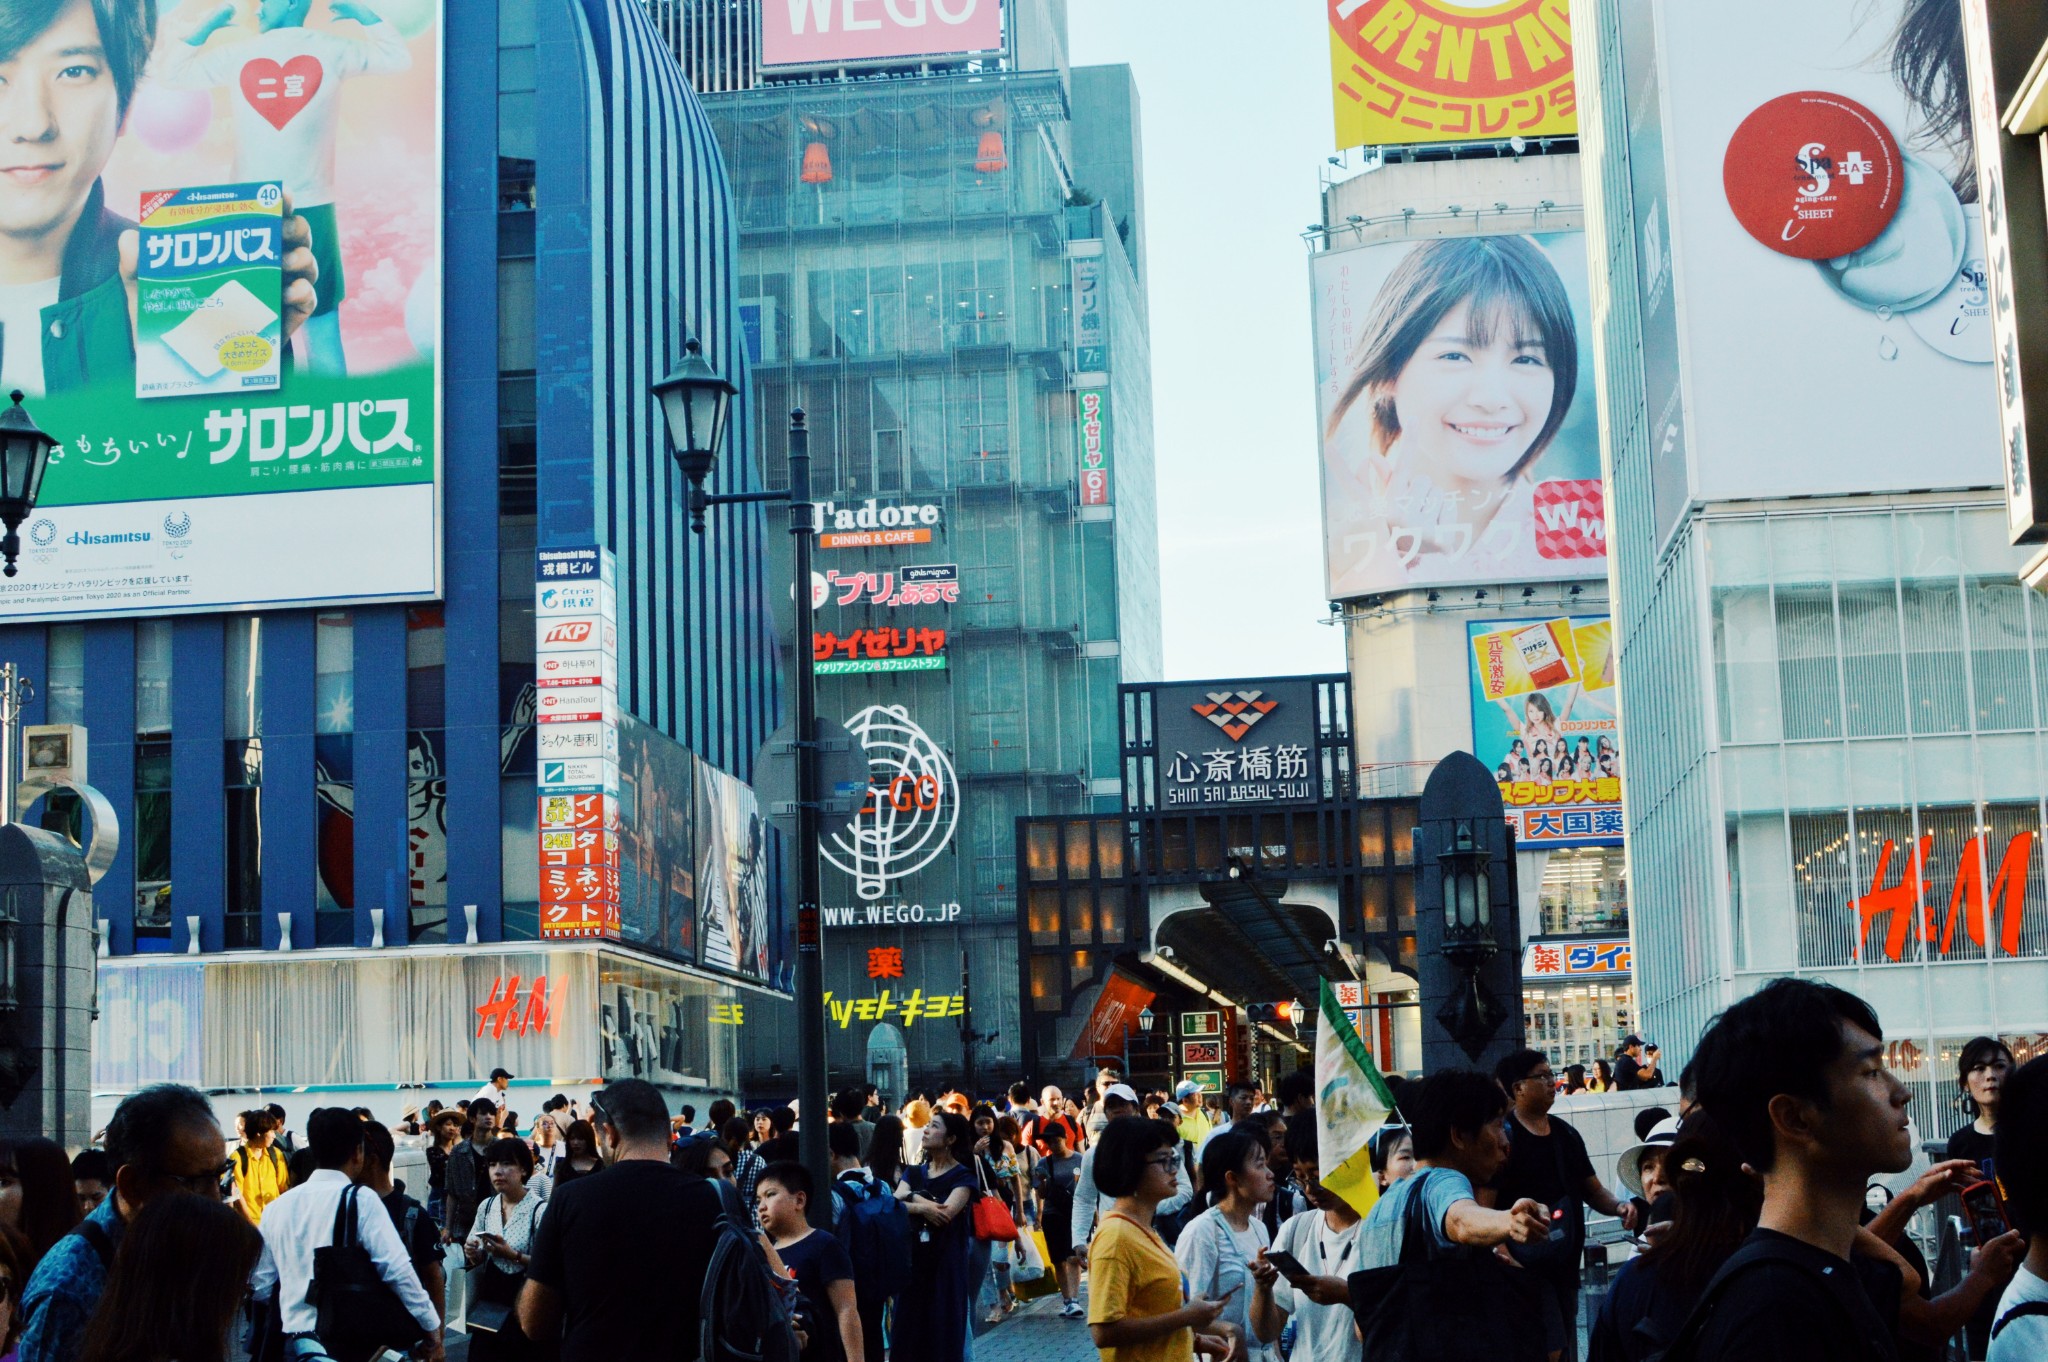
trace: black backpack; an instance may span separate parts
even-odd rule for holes
[[[1363,1338],[1364,1356],[1376,1362],[1541,1362],[1547,1353],[1543,1298],[1548,1289],[1533,1272],[1504,1265],[1488,1251],[1464,1246],[1438,1248],[1424,1198],[1426,1180],[1440,1172],[1429,1168],[1413,1175],[1404,1214],[1402,1246],[1397,1264],[1351,1273],[1347,1280],[1351,1305]]]
[[[1833,1304],[1833,1313],[1841,1324],[1854,1331],[1857,1323],[1836,1294],[1836,1289],[1789,1245],[1771,1240],[1745,1241],[1710,1280],[1669,1348],[1649,1355],[1648,1362],[1697,1362],[1700,1335],[1714,1316],[1734,1279],[1752,1270],[1766,1266],[1796,1273],[1807,1279],[1817,1293]],[[1845,1279],[1857,1290],[1848,1267],[1844,1264]]]
[[[723,1179],[711,1179],[721,1201],[716,1242],[706,1270],[700,1303],[700,1355],[703,1362],[799,1362],[801,1354],[792,1327],[797,1294],[795,1284],[775,1274],[736,1189]]]

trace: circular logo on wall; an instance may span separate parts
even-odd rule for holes
[[[57,528],[54,522],[47,518],[40,518],[33,523],[30,530],[30,536],[32,543],[39,547],[47,547],[56,539]]]
[[[819,850],[826,861],[855,880],[858,897],[871,902],[883,897],[890,885],[923,869],[951,844],[961,814],[956,772],[943,749],[909,716],[906,707],[872,705],[846,721],[844,726],[860,744],[868,760],[870,781],[865,804],[841,830],[828,834]]]
[[[1803,90],[1765,102],[1744,119],[1731,137],[1723,163],[1724,191],[1737,220],[1757,241],[1774,251],[1800,259],[1826,260],[1856,251],[1876,240],[1897,213],[1901,198],[1903,170],[1898,142],[1875,114],[1852,99],[1827,92]]]

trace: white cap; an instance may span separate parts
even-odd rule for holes
[[[1659,1122],[1651,1128],[1643,1142],[1627,1149],[1618,1159],[1617,1172],[1620,1181],[1637,1197],[1644,1195],[1641,1174],[1642,1162],[1647,1153],[1666,1150],[1676,1141],[1680,1120],[1674,1116]]]
[[[1119,1098],[1133,1106],[1138,1106],[1139,1098],[1133,1089],[1126,1084],[1116,1083],[1108,1086],[1104,1091],[1104,1098],[1115,1097]]]

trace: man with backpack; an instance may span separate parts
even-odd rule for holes
[[[835,1230],[852,1258],[857,1307],[869,1360],[879,1362],[882,1354],[882,1322],[885,1306],[902,1293],[910,1279],[912,1229],[905,1205],[850,1152],[857,1142],[850,1125],[842,1124],[831,1127],[831,1161],[834,1174]]]
[[[249,1220],[260,1228],[263,1211],[291,1186],[285,1154],[274,1145],[277,1123],[266,1109],[258,1108],[243,1113],[240,1118],[245,1138],[230,1160],[235,1204]]]
[[[1885,1065],[1881,1026],[1871,1007],[1851,993],[1815,981],[1781,978],[1723,1012],[1699,1042],[1694,1059],[1700,1103],[1765,1184],[1761,1222],[1711,1280],[1667,1358],[1681,1362],[1899,1362],[1895,1331],[1902,1278],[1896,1266],[1853,1256],[1868,1184],[1878,1175],[1900,1172],[1910,1165],[1914,1148],[1905,1109],[1911,1095]]]
[[[394,1181],[391,1171],[396,1145],[391,1131],[379,1123],[364,1124],[364,1159],[360,1183],[377,1197],[388,1214],[424,1290],[445,1321],[446,1270],[439,1247],[439,1229],[424,1205],[407,1194],[405,1183]]]
[[[517,1309],[520,1327],[527,1339],[561,1339],[560,1362],[616,1362],[628,1358],[699,1359],[704,1290],[725,1209],[714,1183],[669,1164],[669,1114],[659,1090],[642,1079],[615,1082],[592,1097],[592,1122],[606,1166],[600,1174],[578,1178],[556,1189],[536,1235]]]

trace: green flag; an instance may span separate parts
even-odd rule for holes
[[[1369,1142],[1394,1110],[1392,1094],[1354,1027],[1338,1003],[1328,979],[1321,981],[1320,1019],[1314,1068],[1320,1180],[1322,1185],[1345,1200],[1362,1217],[1377,1200],[1378,1190],[1370,1165]]]

